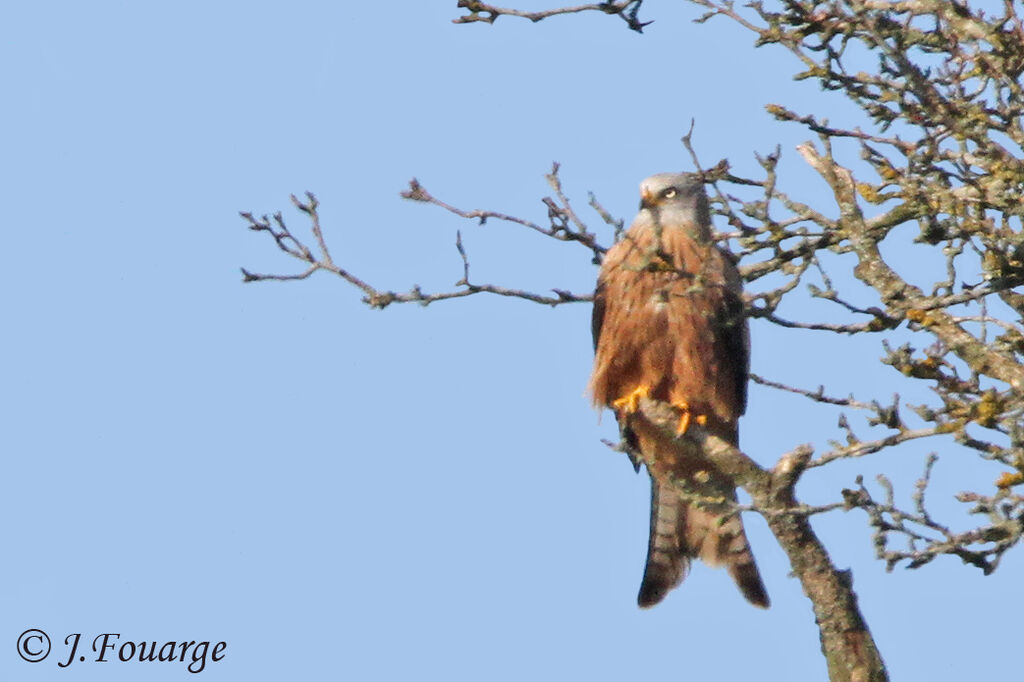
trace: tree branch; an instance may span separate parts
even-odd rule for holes
[[[1008,480],[1009,485],[999,487],[995,495],[987,496],[963,492],[956,496],[961,503],[974,503],[970,513],[988,518],[988,523],[958,534],[934,519],[925,507],[925,496],[937,455],[927,457],[923,474],[916,484],[913,499],[915,511],[909,512],[896,506],[893,486],[887,477],[880,475],[876,478],[885,495],[884,503],[876,501],[864,485],[862,477],[857,477],[857,490],[843,490],[846,507],[863,509],[868,515],[870,525],[875,529],[873,539],[877,557],[885,562],[889,572],[902,561],[908,561],[907,569],[916,569],[929,563],[939,555],[954,555],[967,564],[976,566],[987,575],[996,569],[1003,554],[1024,536],[1024,496],[1011,493],[1010,486],[1022,482],[1018,480]],[[888,548],[891,534],[902,534],[907,540],[907,550],[897,550]]]
[[[811,527],[806,514],[796,512],[801,508],[794,496],[794,487],[811,455],[810,447],[802,447],[780,458],[773,470],[767,471],[734,446],[692,423],[684,437],[703,448],[705,456],[720,470],[729,476],[750,494],[755,509],[764,516],[777,540],[789,558],[793,571],[812,603],[820,633],[822,650],[828,664],[830,681],[884,682],[888,677],[874,641],[860,612],[849,571],[840,571],[832,564],[825,549]],[[639,408],[644,416],[670,437],[675,437],[680,414],[675,407],[646,398],[640,398]]]
[[[363,302],[373,308],[382,309],[394,303],[417,303],[425,306],[438,301],[460,298],[478,294],[488,294],[521,299],[554,307],[561,304],[593,301],[592,293],[580,294],[553,288],[553,296],[519,289],[490,284],[474,284],[469,281],[469,262],[461,240],[461,233],[457,232],[456,246],[463,263],[462,277],[455,283],[456,290],[431,293],[423,292],[417,284],[405,293],[376,288],[347,270],[335,264],[330,255],[320,227],[318,208],[319,204],[314,195],[306,192],[307,202],[302,202],[292,195],[292,202],[301,211],[310,217],[313,233],[320,252],[318,256],[289,230],[280,212],[271,219],[266,216],[258,218],[249,212],[240,212],[241,217],[248,221],[251,230],[270,234],[281,251],[292,257],[309,264],[302,273],[285,275],[255,273],[242,267],[243,282],[303,280],[320,270],[334,274],[364,292]],[[459,215],[484,220],[488,217],[496,217],[518,223],[548,234],[544,229],[526,221],[487,212],[462,212],[430,197],[414,180],[411,186],[425,193],[419,200],[437,204]],[[601,248],[594,242],[593,249]]]
[[[595,11],[617,16],[624,20],[629,28],[639,33],[652,22],[641,22],[637,17],[644,0],[625,0],[600,2],[533,12],[499,7],[475,0],[459,0],[458,7],[466,9],[468,13],[453,20],[453,23],[463,23],[484,22],[492,25],[500,16],[511,16],[523,18],[536,22],[553,16]]]

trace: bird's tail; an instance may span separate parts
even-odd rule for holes
[[[747,600],[753,604],[765,608],[769,607],[769,600],[749,546],[739,514],[723,514],[696,506],[681,499],[678,491],[671,482],[658,482],[652,477],[651,523],[646,567],[638,598],[640,607],[650,607],[661,601],[669,591],[681,583],[686,576],[691,558],[699,558],[711,566],[725,566]]]

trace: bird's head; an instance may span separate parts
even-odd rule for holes
[[[698,175],[689,173],[661,173],[646,178],[641,184],[641,213],[647,211],[653,220],[665,228],[686,229],[702,240],[710,239],[710,214],[708,198],[704,189],[702,181]]]

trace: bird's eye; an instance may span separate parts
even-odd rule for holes
[[[677,191],[675,188],[668,188],[661,193],[662,198],[670,199],[677,195]]]

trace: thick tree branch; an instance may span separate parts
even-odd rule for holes
[[[797,511],[801,507],[794,497],[794,486],[811,454],[809,446],[783,456],[772,471],[764,470],[739,449],[692,423],[684,437],[700,445],[711,462],[750,494],[755,509],[764,516],[771,530],[790,560],[793,571],[812,603],[821,638],[821,645],[828,664],[830,680],[882,682],[888,679],[881,657],[859,609],[850,571],[837,570],[810,525],[807,515]],[[680,415],[676,408],[644,397],[638,404],[644,416],[673,438]]]
[[[1012,386],[1018,392],[1024,395],[1024,366],[1011,355],[983,345],[974,337],[953,321],[950,315],[929,306],[935,302],[917,287],[906,282],[884,260],[878,247],[879,239],[877,232],[871,230],[857,203],[855,185],[852,173],[838,165],[832,158],[830,149],[824,157],[809,143],[797,147],[801,154],[822,176],[832,187],[843,217],[843,227],[860,261],[853,271],[855,275],[878,292],[889,307],[906,315],[914,311],[927,309],[931,311],[922,321],[950,349],[977,372],[992,376]]]

